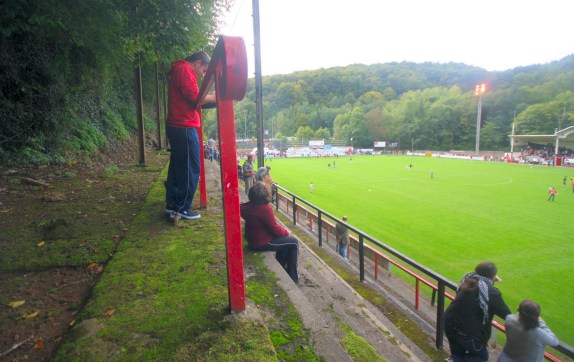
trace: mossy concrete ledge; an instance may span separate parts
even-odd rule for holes
[[[286,299],[276,287],[276,280],[273,274],[264,268],[260,256],[251,254],[246,260],[246,269],[250,269],[251,281],[247,289],[258,302],[248,301],[247,313],[229,314],[225,244],[223,238],[223,220],[220,190],[218,184],[218,172],[211,170],[207,174],[210,207],[201,211],[201,220],[181,221],[175,227],[164,212],[164,172],[152,187],[141,210],[136,210],[137,214],[118,250],[106,267],[87,302],[54,357],[55,361],[246,361],[315,360],[308,338],[298,330],[295,338],[286,321],[277,317],[272,309],[277,299]],[[275,331],[270,329],[280,330],[284,338],[274,344],[272,337]],[[293,325],[300,325],[296,315],[287,315]]]

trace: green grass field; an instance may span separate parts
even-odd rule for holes
[[[335,216],[347,215],[351,224],[456,283],[464,273],[471,271],[478,262],[490,260],[497,264],[502,282],[498,286],[511,310],[515,311],[520,301],[531,298],[542,306],[542,317],[561,340],[570,345],[574,345],[574,303],[572,299],[574,249],[573,245],[574,196],[570,182],[574,169],[423,157],[395,156],[355,156],[355,157],[290,159],[267,159],[274,181]],[[559,191],[554,202],[547,202],[547,191],[551,185]],[[567,188],[562,190],[562,178],[568,176]],[[309,185],[313,181],[314,192],[310,192]]]

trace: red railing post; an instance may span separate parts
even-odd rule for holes
[[[238,182],[235,125],[234,106],[232,101],[243,99],[247,84],[247,59],[244,41],[239,37],[220,36],[201,87],[199,97],[200,101],[205,97],[215,82],[217,115],[219,131],[219,146],[221,158],[221,183],[223,198],[223,210],[227,257],[228,287],[230,307],[231,312],[243,312],[246,308],[241,228],[239,187]],[[202,182],[205,183],[204,173],[201,174]],[[204,161],[202,150],[200,160]]]
[[[420,305],[420,298],[419,300],[420,294],[420,282],[419,278],[416,278],[415,287],[415,309],[418,310]]]
[[[205,174],[205,163],[203,141],[203,128],[201,124],[197,129],[200,146],[200,178],[199,182],[200,200],[200,208],[207,208],[207,194]]]

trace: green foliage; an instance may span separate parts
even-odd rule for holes
[[[3,123],[0,138],[1,163],[42,163],[61,162],[71,157],[95,152],[110,140],[125,139],[135,128],[134,106],[134,65],[142,65],[144,102],[149,107],[152,103],[154,92],[153,62],[160,60],[168,63],[199,49],[210,51],[210,46],[215,43],[219,16],[229,4],[230,0],[173,0],[163,1],[153,0],[114,2],[106,0],[71,2],[53,0],[25,1],[7,0],[0,5],[0,80],[0,119]],[[146,131],[155,130],[154,117],[146,116],[144,121]]]
[[[503,72],[488,72],[479,68],[454,63],[442,64],[428,63],[416,64],[407,62],[369,65],[355,65],[264,77],[264,127],[289,137],[300,138],[300,129],[308,126],[313,132],[325,128],[338,140],[350,145],[350,137],[356,147],[372,147],[373,141],[400,142],[402,149],[459,150],[473,149],[476,130],[477,100],[473,93],[475,84],[487,82],[489,91],[483,96],[482,122],[484,134],[483,149],[498,150],[507,147],[515,110],[517,114],[517,133],[552,133],[556,127],[564,128],[574,123],[574,106],[570,95],[574,78],[574,54],[554,63],[518,68]],[[236,126],[238,134],[244,134],[246,129],[255,130],[255,116],[247,118],[248,126],[239,116]],[[245,109],[244,104],[254,104],[254,82],[250,81],[245,99],[237,104],[238,111]]]
[[[108,177],[112,176],[118,172],[119,172],[119,169],[117,165],[113,164],[108,166],[104,169],[103,174],[104,177]]]
[[[1,163],[40,163],[61,162],[80,153],[95,152],[102,144],[98,132],[104,136],[104,144],[116,138],[123,139],[136,130],[133,95],[134,66],[142,66],[144,104],[146,108],[145,131],[155,130],[155,116],[151,106],[154,98],[153,62],[160,61],[166,64],[199,49],[210,51],[216,39],[220,16],[233,0],[150,0],[115,2],[96,0],[85,2],[69,2],[53,0],[6,0],[0,6],[0,115],[3,131],[0,135]],[[545,133],[574,123],[571,89],[574,81],[574,55],[557,62],[513,69],[505,72],[490,72],[463,64],[401,63],[358,65],[264,77],[264,127],[274,135],[278,133],[291,137],[302,127],[310,127],[313,132],[326,128],[336,139],[348,142],[353,136],[357,147],[370,147],[373,141],[398,141],[419,149],[471,149],[474,130],[471,119],[476,113],[475,98],[471,95],[475,84],[488,81],[490,90],[484,97],[483,123],[488,147],[499,149],[507,144],[515,110],[520,132]],[[236,127],[238,138],[255,137],[256,131],[253,79],[249,84],[245,99],[237,104]],[[206,134],[216,135],[216,112],[206,112],[205,122]],[[97,131],[85,125],[77,126],[77,131],[86,132],[87,140],[78,140],[70,135],[76,123],[90,123]],[[71,141],[71,145],[54,144],[54,140]],[[165,66],[160,68],[160,78],[164,80]],[[67,120],[71,108],[75,116]],[[406,104],[416,106],[413,111]]]
[[[557,95],[553,100],[542,103],[533,104],[529,106],[517,116],[517,132],[529,134],[553,134],[556,128],[562,129],[574,125],[574,92],[570,91],[566,91]]]
[[[315,133],[310,127],[306,126],[305,127],[301,126],[297,131],[295,135],[294,135],[297,141],[310,140],[314,138]]]
[[[321,139],[328,140],[332,137],[331,136],[329,129],[325,128],[319,128],[321,129],[317,129],[315,132],[314,138],[319,140]]]
[[[118,111],[108,106],[103,109],[103,120],[104,132],[108,139],[115,137],[121,140],[124,140],[128,138],[130,134],[121,116]],[[129,118],[126,118],[126,122]]]

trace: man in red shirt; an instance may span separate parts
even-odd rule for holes
[[[210,94],[198,105],[199,90],[198,79],[205,76],[210,61],[210,57],[205,52],[197,52],[184,59],[173,62],[169,75],[169,90],[168,113],[166,131],[171,147],[171,153],[167,179],[165,183],[166,193],[166,210],[172,218],[177,215],[184,219],[199,219],[201,215],[191,210],[192,203],[198,184],[200,172],[200,141],[196,130],[201,124],[201,117],[200,108],[202,104],[215,102],[215,94]]]

